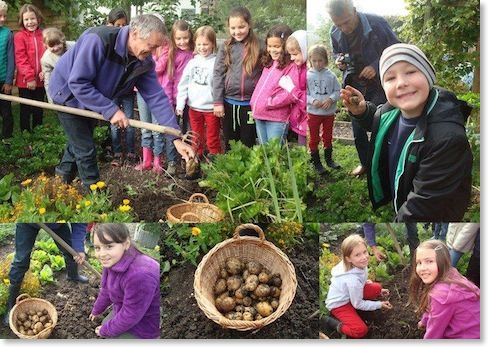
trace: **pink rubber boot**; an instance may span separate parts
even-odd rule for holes
[[[162,164],[160,156],[154,156],[153,165],[152,171],[158,174],[160,174],[163,172],[163,168],[161,164]]]
[[[152,166],[153,158],[153,153],[151,149],[143,147],[143,161],[139,164],[135,166],[135,170],[142,171],[144,171],[151,170]]]

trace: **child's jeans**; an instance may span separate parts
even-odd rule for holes
[[[12,137],[13,131],[13,117],[12,113],[11,102],[10,101],[0,100],[0,115],[2,119],[2,138],[6,139]],[[0,86],[4,83],[0,82]]]
[[[122,153],[121,138],[121,134],[125,131],[126,139],[127,153],[134,153],[134,146],[135,132],[134,128],[130,126],[123,130],[117,127],[118,126],[111,125],[111,133],[112,147],[113,153]],[[131,92],[131,94],[114,99],[114,103],[121,107],[127,118],[133,119],[134,103],[134,96]]]
[[[154,155],[158,156],[162,153],[163,147],[163,135],[159,132],[155,132],[145,129],[141,129],[141,146],[144,148],[149,148],[153,150]],[[137,99],[139,114],[140,121],[156,124],[158,124],[157,120],[151,113],[147,104],[139,93],[137,93]]]
[[[355,308],[349,303],[339,307],[335,308],[331,310],[331,314],[335,317],[342,322],[341,332],[346,335],[353,338],[362,338],[367,334],[368,330],[367,326],[358,314]],[[381,284],[376,282],[371,283],[366,283],[363,289],[363,298],[366,300],[370,300],[378,298],[380,296],[382,288]]]
[[[220,118],[215,116],[212,111],[200,111],[190,108],[189,111],[189,117],[191,128],[198,136],[193,143],[193,147],[199,156],[203,156],[204,143],[206,142],[209,154],[217,154],[222,152],[220,140]]]
[[[335,116],[333,115],[321,116],[309,114],[308,122],[310,135],[309,148],[311,152],[315,152],[318,150],[318,146],[320,142],[320,130],[322,126],[322,139],[324,148],[328,148],[332,147],[332,141],[333,127]]]
[[[39,107],[24,104],[20,104],[20,131],[26,130],[30,132],[37,126],[42,125],[43,121],[43,109]],[[44,101],[45,93],[44,87],[40,87],[33,90],[30,90],[26,88],[18,88],[20,97],[38,101]]]
[[[286,137],[288,128],[288,123],[284,122],[277,122],[273,121],[263,120],[256,119],[256,128],[258,139],[260,144],[264,144],[268,142],[274,138],[279,138],[281,143],[283,143]]]

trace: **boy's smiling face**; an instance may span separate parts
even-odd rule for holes
[[[400,61],[392,65],[385,73],[383,77],[385,94],[390,104],[400,109],[406,118],[414,118],[420,116],[423,109],[427,101],[430,89],[428,81],[425,75],[415,66],[404,61]]]

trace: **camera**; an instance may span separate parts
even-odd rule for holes
[[[364,65],[359,57],[352,54],[346,53],[341,53],[337,59],[337,62],[340,63],[345,64],[346,68],[343,73],[343,82],[344,86],[349,85],[355,88],[364,93],[366,87],[367,81],[358,77],[364,67]]]

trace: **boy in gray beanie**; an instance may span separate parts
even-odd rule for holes
[[[375,209],[392,201],[398,222],[450,222],[461,221],[470,202],[472,155],[464,126],[471,110],[464,101],[458,100],[454,94],[448,91],[434,86],[436,81],[435,70],[423,52],[416,46],[402,43],[390,46],[384,50],[379,63],[380,77],[387,99],[387,103],[378,107],[370,102],[366,102],[359,91],[349,86],[341,90],[341,96],[350,114],[360,122],[361,126],[372,133],[368,158],[368,186],[370,199]]]

